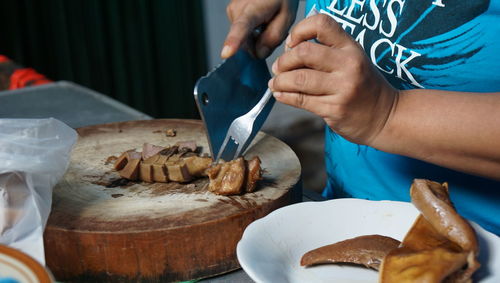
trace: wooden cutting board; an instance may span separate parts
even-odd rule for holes
[[[70,165],[65,175],[54,189],[52,209],[44,235],[47,265],[58,280],[85,281],[165,282],[187,280],[212,276],[239,268],[236,256],[236,246],[248,224],[278,208],[292,203],[293,187],[298,183],[301,170],[298,158],[287,145],[275,138],[260,132],[244,156],[248,159],[256,155],[262,159],[263,178],[256,192],[238,196],[219,196],[207,191],[208,180],[204,178],[188,184],[168,183],[119,183],[119,176],[113,169],[112,156],[118,157],[124,151],[135,148],[140,152],[144,142],[165,146],[172,145],[179,141],[195,140],[204,152],[210,153],[201,120],[160,120],[134,121],[91,126],[78,129],[79,139],[72,152]],[[175,129],[176,137],[167,137],[164,131],[168,129]]]

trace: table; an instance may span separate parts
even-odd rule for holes
[[[60,82],[10,91],[0,91],[0,118],[47,118],[52,117],[62,121],[71,127],[75,128],[98,124],[134,120],[153,119],[151,117],[115,100],[97,92],[71,82],[63,81],[58,81]],[[198,281],[201,282],[216,283],[233,282],[253,282],[247,274],[241,269],[224,274]],[[324,200],[318,193],[303,188],[299,197],[303,201],[317,201]]]

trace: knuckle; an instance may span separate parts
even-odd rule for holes
[[[307,72],[306,74],[305,70],[298,70],[296,73],[294,81],[294,84],[298,90],[303,90],[307,85]]]
[[[365,65],[364,61],[362,57],[357,55],[352,55],[354,56],[348,56],[346,59],[346,64],[353,74],[358,74],[358,75],[362,73],[365,67]]]
[[[283,76],[279,75],[276,75],[273,80],[273,91],[281,91],[283,87]]]
[[[306,106],[306,102],[305,95],[300,93],[299,92],[296,96],[295,101],[295,105],[300,108],[305,108]]]
[[[332,27],[332,23],[333,19],[329,16],[324,14],[321,14],[317,15],[315,20],[316,22],[316,24],[319,30],[327,29]]]
[[[296,53],[299,58],[303,58],[310,54],[312,45],[310,42],[302,42],[294,48]]]

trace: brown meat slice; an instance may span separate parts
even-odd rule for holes
[[[177,153],[178,153],[178,146],[170,146],[159,152],[160,155],[165,156],[166,156],[167,159],[171,156]]]
[[[181,151],[186,150],[192,152],[196,152],[197,148],[197,145],[195,141],[191,140],[192,141],[181,141],[176,143],[175,145],[178,146],[180,152]]]
[[[167,170],[164,164],[152,164],[153,180],[153,181],[158,182],[169,182]]]
[[[155,145],[147,143],[144,143],[143,146],[142,155],[142,159],[145,160],[157,154],[161,151],[165,149],[165,147]]]
[[[152,164],[157,163],[157,161],[161,158],[159,154],[152,156],[147,159],[146,159],[141,162],[148,164]]]
[[[141,158],[141,153],[137,152],[134,150],[130,150],[123,152],[117,160],[115,161],[114,166],[115,170],[120,171],[118,170],[122,170],[127,164],[129,160],[134,159]]]
[[[128,162],[128,152],[123,152],[118,158],[115,162],[114,165],[115,170],[117,170],[118,171],[123,169]]]
[[[205,171],[211,166],[212,162],[212,158],[203,157],[195,156],[191,156],[183,159],[187,167],[189,174],[195,177],[207,176]]]
[[[480,265],[476,258],[479,250],[476,235],[469,223],[456,212],[449,198],[447,183],[441,184],[427,180],[417,179],[412,184],[410,194],[413,203],[421,213],[403,240],[401,247],[390,252],[383,261],[380,272],[380,282],[386,283],[399,282],[443,282],[470,282],[472,274],[478,269]]]
[[[303,255],[301,259],[301,265],[306,266],[329,263],[352,263],[361,265],[378,270],[383,258],[392,250],[398,247],[400,243],[399,241],[389,237],[378,235],[367,235],[346,240],[312,250]]]
[[[182,154],[172,154],[174,155],[170,155],[167,160],[170,162],[179,162],[181,160]]]
[[[139,176],[139,168],[141,160],[141,156],[140,153],[136,152],[128,152],[127,157],[126,156],[127,161],[126,165],[120,170],[117,172],[119,173],[121,177],[131,180],[137,180]]]
[[[165,165],[167,169],[168,177],[169,180],[177,182],[181,182],[181,183],[190,181],[192,178],[188,171],[186,164],[183,162],[174,162],[166,161]]]
[[[244,160],[241,156],[240,158],[224,163],[220,163],[208,169],[207,172],[210,180],[208,190],[216,194],[223,195],[230,195],[241,194],[245,176],[245,164]]]
[[[146,182],[150,182],[150,183],[154,181],[153,178],[153,169],[152,164],[149,164],[144,162],[140,162],[139,173],[139,179]]]
[[[248,192],[252,192],[255,190],[257,182],[262,179],[261,168],[260,164],[261,164],[260,158],[256,156],[249,160],[250,161],[245,161],[246,167],[246,171],[245,176],[246,174],[245,183],[245,191]]]

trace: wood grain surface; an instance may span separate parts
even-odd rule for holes
[[[207,191],[208,180],[204,178],[187,184],[172,183],[118,182],[119,176],[113,169],[113,158],[130,149],[140,150],[145,142],[163,146],[172,145],[179,141],[195,140],[205,154],[210,152],[201,120],[160,120],[134,121],[91,126],[78,129],[79,139],[72,152],[70,165],[66,174],[54,189],[52,209],[44,235],[47,265],[58,280],[71,281],[170,282],[209,277],[239,268],[235,253],[237,243],[248,224],[276,209],[292,202],[292,188],[298,183],[300,175],[300,164],[295,154],[287,145],[275,138],[260,132],[245,154],[247,159],[257,155],[262,159],[263,179],[255,192],[239,196],[219,196]],[[166,129],[175,129],[178,134],[174,137],[165,136]]]

